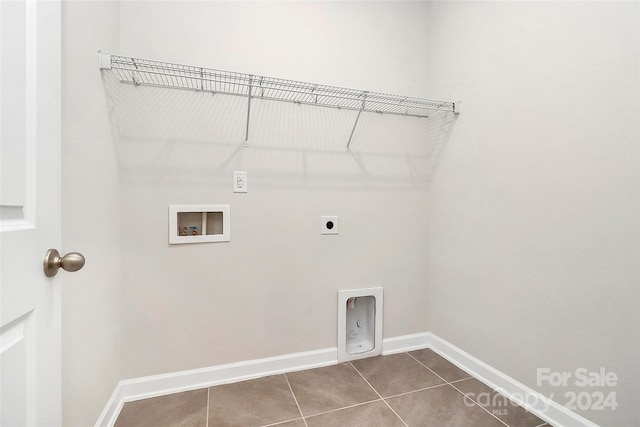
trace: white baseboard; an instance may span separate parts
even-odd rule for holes
[[[168,394],[204,388],[222,384],[231,383],[277,374],[332,365],[337,363],[337,347],[290,354],[279,356],[220,365],[204,368],[131,379],[121,380],[94,427],[112,427],[115,422],[124,403]]]
[[[122,389],[121,385],[122,381],[120,381],[117,385],[96,423],[94,427],[110,427],[114,426],[118,416],[125,402],[122,395]]]
[[[240,362],[166,374],[124,380],[120,381],[94,427],[113,427],[122,407],[126,402],[229,383],[289,372],[338,364],[337,347]],[[555,426],[598,427],[597,425],[538,393],[465,352],[430,332],[383,339],[382,355],[398,353],[426,348],[430,348],[481,381],[504,394],[544,420]]]
[[[578,427],[600,427],[592,422],[537,392],[467,353],[441,338],[429,332],[425,338],[428,347],[487,385],[509,398],[540,418],[554,426],[561,427],[565,426]]]
[[[382,354],[385,355],[404,352],[421,349],[429,347],[432,335],[431,333],[418,333],[416,334],[407,335],[384,339],[383,344]]]

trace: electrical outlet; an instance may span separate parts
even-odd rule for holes
[[[233,193],[247,193],[248,189],[247,188],[247,171],[233,171]]]
[[[321,216],[321,235],[334,235],[339,234],[339,216]]]

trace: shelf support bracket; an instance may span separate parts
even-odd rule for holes
[[[347,153],[351,152],[349,148],[356,128],[361,114],[365,107],[365,100],[367,96],[368,92],[369,91],[366,91],[362,93],[361,97],[363,98],[362,100],[362,104],[360,110],[359,110],[355,121],[350,134],[347,144],[346,149]]]
[[[353,136],[361,114],[362,113],[362,109],[360,110],[359,110],[355,121],[350,134],[348,142],[346,148],[347,152],[351,152],[350,151],[349,147]]]
[[[251,104],[252,93],[253,81],[253,76],[250,76],[249,81],[248,91],[247,106],[247,117],[246,121],[245,138],[244,146],[247,147],[249,146],[248,140],[249,132],[249,124],[250,120]]]

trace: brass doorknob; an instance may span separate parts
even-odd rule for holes
[[[72,252],[67,254],[62,257],[56,249],[49,249],[45,255],[43,262],[43,266],[44,272],[47,277],[51,277],[55,276],[60,268],[63,268],[65,271],[72,272],[80,270],[85,264],[85,259],[83,255],[77,252]]]

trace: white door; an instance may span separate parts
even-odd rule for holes
[[[0,0],[0,287],[0,427],[57,426],[61,424],[60,304],[59,277],[47,278],[43,271],[43,257],[48,248],[57,248],[61,240],[60,196],[61,80],[61,18],[59,1]]]

